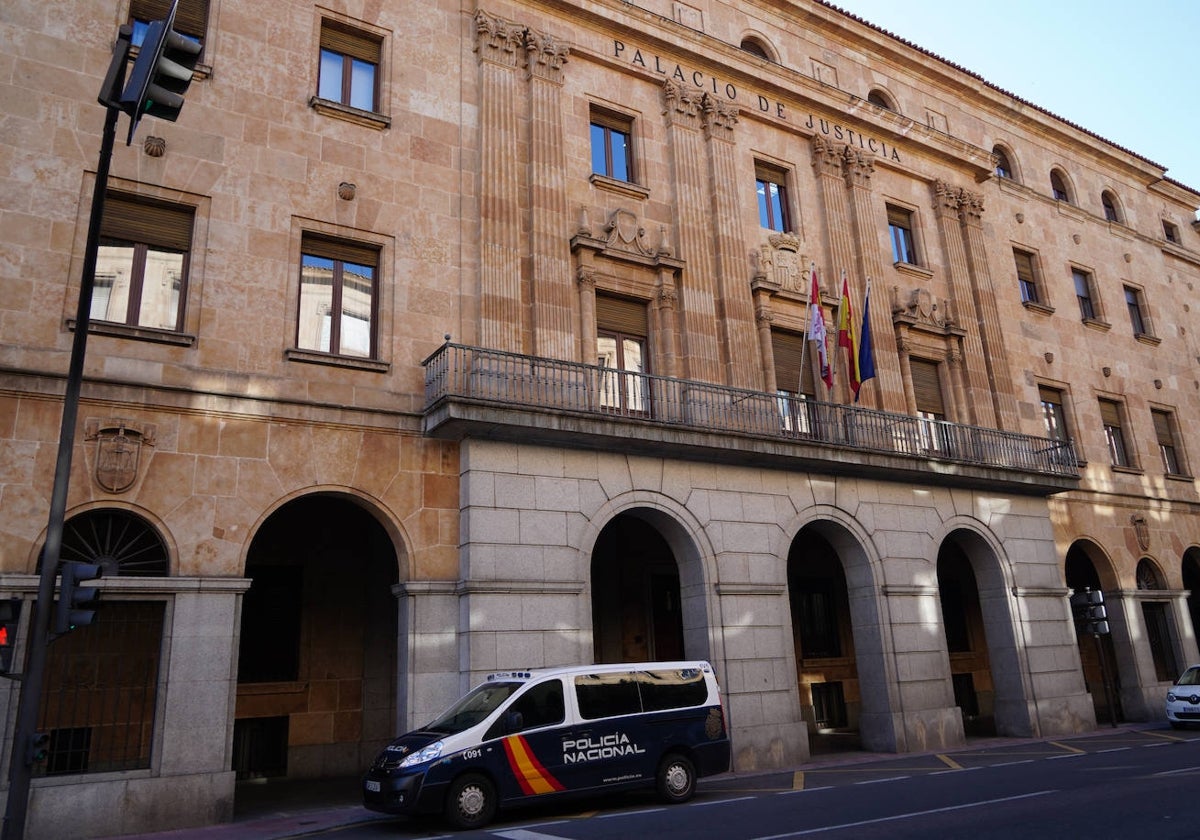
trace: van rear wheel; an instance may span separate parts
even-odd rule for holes
[[[657,775],[657,789],[660,797],[665,801],[673,804],[688,801],[695,794],[696,775],[694,766],[690,759],[680,753],[672,753],[664,758],[659,767]]]
[[[481,828],[492,821],[497,809],[497,798],[494,786],[488,778],[479,774],[472,773],[461,776],[453,782],[448,791],[445,803],[444,814],[446,821],[455,828],[465,830]]]

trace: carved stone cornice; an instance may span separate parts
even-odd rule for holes
[[[570,46],[553,36],[530,28],[525,34],[525,46],[530,74],[534,77],[561,85],[563,81],[563,65],[567,62],[570,52]]]
[[[677,126],[692,128],[700,128],[705,95],[701,89],[679,84],[667,78],[663,83],[664,112],[669,126]]]
[[[819,134],[812,137],[812,145],[813,159],[812,164],[818,175],[825,175],[838,178],[842,173],[842,158],[840,149]]]
[[[481,61],[487,61],[515,69],[520,63],[520,51],[525,41],[525,26],[500,18],[478,9],[475,16],[475,38],[474,49],[478,54]]]
[[[871,178],[874,172],[874,164],[873,157],[846,144],[842,153],[843,173],[847,186],[869,188]]]

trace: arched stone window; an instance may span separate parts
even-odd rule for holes
[[[1124,220],[1120,210],[1120,204],[1115,194],[1109,190],[1104,190],[1101,195],[1101,200],[1106,221],[1122,223]]]
[[[881,89],[875,88],[870,91],[866,100],[872,104],[890,111],[897,112],[895,104],[891,97]]]
[[[1052,195],[1055,200],[1073,204],[1073,199],[1068,189],[1068,183],[1065,175],[1059,169],[1055,169],[1050,172],[1050,180]]]
[[[764,44],[756,38],[752,37],[748,37],[743,39],[740,45],[741,49],[758,57],[768,61],[774,61],[774,59]]]
[[[1015,170],[1013,166],[1011,157],[1008,151],[1001,146],[998,145],[993,148],[992,153],[996,158],[995,173],[998,177],[1012,180],[1016,180]]]

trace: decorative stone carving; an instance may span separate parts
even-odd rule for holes
[[[348,201],[353,200],[356,195],[356,186],[354,183],[346,182],[341,182],[338,186],[337,191],[338,197],[343,200]]]
[[[549,34],[530,29],[525,32],[525,46],[530,73],[537,77],[560,84],[564,81],[562,69],[568,58],[570,51],[569,46]]]
[[[817,134],[812,137],[813,166],[818,175],[827,175],[838,178],[841,174],[842,157],[838,147],[827,141],[821,134]]]
[[[593,235],[590,221],[590,213],[588,207],[585,205],[581,207],[579,222],[576,232],[577,235],[590,238]]]
[[[842,151],[843,172],[847,185],[852,186],[868,187],[871,178],[874,172],[874,161],[871,155],[846,145]]]
[[[524,45],[525,35],[525,26],[491,15],[479,9],[475,16],[475,40],[474,49],[479,55],[481,60],[487,60],[515,68],[519,60],[519,49]]]
[[[804,281],[803,267],[805,260],[800,251],[803,243],[794,234],[780,233],[768,236],[768,243],[761,246],[756,257],[757,267],[761,278],[774,283],[781,289],[794,292],[807,292],[807,287]]]
[[[596,271],[594,267],[589,265],[581,265],[577,268],[576,277],[577,281],[580,287],[594,289],[596,284]]]
[[[701,105],[706,133],[711,138],[732,140],[733,129],[738,120],[738,111],[736,107],[708,93],[704,93],[701,98]]]
[[[166,138],[150,135],[145,138],[143,145],[143,150],[146,155],[153,158],[160,158],[165,154],[166,146]]]
[[[953,326],[953,322],[948,301],[938,302],[937,298],[925,288],[911,289],[906,298],[897,286],[893,286],[892,293],[893,320],[906,322],[911,325],[930,327],[940,330]]]
[[[143,445],[154,446],[157,426],[120,418],[103,419],[88,419],[85,424],[85,440],[96,442],[95,463],[93,477],[96,484],[109,493],[118,494],[126,491],[136,482],[141,465],[140,454]]]
[[[977,225],[981,222],[984,206],[982,194],[971,192],[963,188],[959,193],[960,217],[964,223]]]
[[[646,242],[645,230],[641,225],[638,216],[629,210],[617,209],[611,215],[605,228],[606,244],[611,249],[628,252],[650,257],[655,257],[660,253]]]
[[[668,125],[679,125],[695,128],[700,126],[700,119],[704,105],[704,93],[701,89],[679,84],[670,79],[666,79],[663,83],[664,113],[667,118]]]

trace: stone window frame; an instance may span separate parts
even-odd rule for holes
[[[390,100],[389,63],[388,51],[392,43],[391,32],[363,21],[320,8],[318,20],[313,32],[313,90],[318,91],[309,98],[309,106],[319,114],[371,128],[382,130],[391,127],[391,118],[386,112]],[[342,101],[319,96],[322,58],[322,53],[327,50],[340,53],[345,57],[374,61],[374,97],[372,110],[355,107]]]

